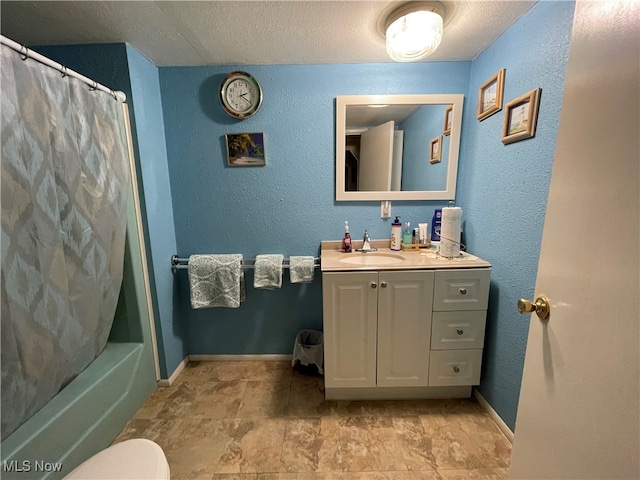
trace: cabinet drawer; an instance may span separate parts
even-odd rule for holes
[[[432,323],[431,350],[468,349],[483,349],[486,318],[486,311],[482,311],[434,312]]]
[[[434,292],[434,311],[473,310],[487,310],[491,269],[486,269],[442,270],[436,270]]]
[[[429,379],[429,386],[479,385],[482,356],[482,349],[475,349],[473,350],[442,350],[430,352]]]

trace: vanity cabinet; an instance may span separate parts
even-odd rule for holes
[[[367,387],[386,386],[390,387],[427,386],[434,277],[434,271],[369,271],[357,272],[323,273],[323,284],[325,383],[328,388],[341,387]]]
[[[416,398],[470,396],[471,385],[479,384],[489,287],[490,268],[394,270],[323,272],[324,369],[327,398]]]

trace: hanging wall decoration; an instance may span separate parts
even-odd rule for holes
[[[503,105],[504,83],[506,69],[502,69],[479,87],[477,117],[479,121],[481,121],[497,112],[501,110]]]
[[[229,134],[225,135],[226,141],[228,166],[262,166],[266,165],[266,161],[264,141],[264,133],[241,133],[239,134]]]
[[[505,109],[503,125],[502,142],[507,144],[534,137],[536,128],[539,105],[539,100],[541,92],[541,88],[537,88],[515,99],[506,104]]]

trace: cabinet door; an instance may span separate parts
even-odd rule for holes
[[[429,358],[434,272],[428,271],[403,272],[399,271],[381,271],[379,275],[378,302],[378,345],[377,368],[377,386],[428,386]]]
[[[334,273],[323,273],[324,374],[326,387],[374,387],[376,380],[376,331],[378,276],[377,272],[354,272]]]

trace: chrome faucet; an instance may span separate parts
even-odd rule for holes
[[[356,250],[356,251],[363,252],[373,252],[377,251],[377,248],[371,246],[371,240],[368,233],[368,230],[364,230],[363,244],[361,248]]]

